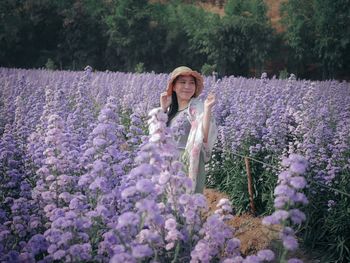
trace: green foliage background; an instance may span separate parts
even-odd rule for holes
[[[349,79],[350,66],[350,0],[291,0],[283,2],[281,9],[282,21],[286,31],[278,34],[272,27],[266,14],[268,9],[263,0],[226,0],[224,8],[226,15],[222,16],[202,10],[195,1],[170,0],[166,1],[125,0],[3,0],[0,3],[0,66],[26,68],[38,68],[47,66],[57,69],[82,70],[87,64],[98,70],[139,71],[169,72],[176,66],[187,65],[208,74],[208,69],[213,69],[221,75],[260,76],[264,71],[277,76],[282,72],[295,73],[299,78],[320,79]]]

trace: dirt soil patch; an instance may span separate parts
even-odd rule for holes
[[[269,227],[262,224],[262,217],[256,217],[250,214],[246,213],[241,215],[235,215],[233,219],[227,223],[236,230],[235,235],[241,242],[241,253],[246,256],[247,255],[256,254],[257,251],[268,248],[274,250],[273,248],[278,240],[279,226]],[[209,213],[213,213],[217,209],[216,205],[221,198],[229,198],[225,194],[213,189],[205,189],[204,194],[207,198],[209,209]],[[291,256],[301,259],[306,263],[316,263],[321,261],[312,258],[309,254],[299,249]]]
[[[245,255],[253,254],[262,249],[268,248],[272,242],[278,238],[277,228],[274,232],[273,229],[268,228],[261,223],[262,218],[255,217],[247,213],[242,215],[236,216],[231,220],[227,223],[231,226],[236,230],[235,236],[241,240],[241,253]],[[209,210],[211,214],[217,209],[216,206],[218,202],[221,198],[228,198],[228,196],[216,190],[212,189],[205,189],[204,194],[208,200]]]

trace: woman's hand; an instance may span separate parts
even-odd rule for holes
[[[160,98],[160,102],[161,108],[162,108],[164,112],[166,112],[171,103],[171,96],[169,96],[168,97],[167,92],[163,92],[162,94],[161,92]]]
[[[207,98],[204,102],[204,107],[205,111],[211,111],[211,110],[215,103],[215,94],[211,93],[210,93]]]

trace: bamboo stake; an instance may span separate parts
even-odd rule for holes
[[[253,193],[252,178],[250,169],[249,160],[247,157],[244,157],[246,167],[248,183],[248,190],[250,202],[250,206],[253,214],[255,215],[256,214],[256,210],[253,198]]]

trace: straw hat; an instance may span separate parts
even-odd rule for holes
[[[167,89],[167,95],[170,96],[172,95],[174,84],[175,84],[174,81],[177,77],[181,75],[184,76],[193,76],[196,80],[196,88],[194,96],[197,97],[199,96],[203,89],[204,84],[203,83],[203,77],[196,71],[195,71],[188,67],[184,66],[179,66],[181,67],[178,67],[172,71],[170,78],[168,82]]]

